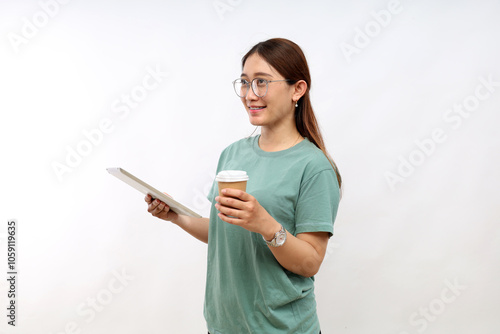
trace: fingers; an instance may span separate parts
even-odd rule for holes
[[[215,208],[224,216],[224,221],[228,222],[233,224],[243,219],[244,221],[251,214],[254,212],[255,205],[254,201],[254,197],[243,191],[235,189],[226,188],[222,190],[223,196],[218,196],[215,198],[216,202]]]
[[[238,198],[243,201],[247,201],[251,199],[253,197],[252,196],[245,192],[241,190],[229,188],[225,188],[221,190],[221,191],[224,196],[235,197],[233,198]]]
[[[217,203],[215,206],[216,209],[220,212],[219,217],[221,213],[225,217],[229,216],[232,218],[241,218],[242,213],[240,210],[231,208],[229,207],[223,206]]]
[[[158,216],[163,213],[168,213],[170,209],[169,206],[162,202],[157,199],[153,200],[155,201],[149,202],[148,208],[148,212],[152,214],[154,216]]]
[[[232,218],[222,213],[220,213],[219,212],[218,217],[225,222],[235,225],[240,225],[241,223],[240,219],[236,218]]]
[[[241,209],[240,210],[245,208],[245,202],[237,198],[230,197],[224,196],[217,196],[215,199],[218,203],[224,206],[233,208],[237,209]]]

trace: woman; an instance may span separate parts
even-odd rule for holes
[[[208,244],[208,262],[204,313],[209,332],[226,334],[243,333],[296,333],[315,334],[320,333],[314,293],[314,276],[318,271],[325,254],[329,238],[332,234],[340,196],[341,179],[335,164],[326,151],[311,105],[309,94],[311,82],[307,61],[299,46],[287,39],[271,39],[254,46],[242,59],[242,75],[232,83],[246,110],[251,124],[261,127],[261,135],[243,139],[227,147],[221,154],[217,170],[245,170],[249,176],[247,191],[222,189],[223,196],[219,196],[215,181],[208,198],[212,203],[210,218],[193,218],[176,214],[164,203],[147,196],[148,210],[153,216],[173,222],[198,239]]]

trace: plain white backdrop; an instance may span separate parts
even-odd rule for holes
[[[9,218],[18,223],[18,272],[16,328],[8,325],[5,306],[1,316],[0,333],[72,334],[77,333],[206,333],[202,312],[206,265],[206,246],[172,225],[149,216],[142,195],[105,172],[107,167],[123,167],[206,216],[210,207],[206,198],[221,149],[254,131],[230,83],[241,74],[241,57],[257,42],[274,37],[290,38],[302,47],[308,59],[312,77],[312,101],[328,147],[343,174],[344,192],[328,253],[316,280],[316,294],[323,333],[381,334],[452,333],[496,334],[500,326],[500,241],[499,210],[500,118],[500,47],[498,43],[500,3],[496,1],[275,1],[248,0],[148,1],[0,1],[0,182],[0,267],[7,273],[6,231]],[[1,279],[0,304],[7,305],[7,281]]]

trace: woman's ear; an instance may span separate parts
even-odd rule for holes
[[[293,101],[297,101],[306,93],[307,89],[307,84],[304,80],[300,80],[294,84],[295,89],[294,90],[292,97]]]

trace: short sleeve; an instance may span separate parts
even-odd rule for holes
[[[210,203],[213,203],[214,199],[218,194],[218,185],[216,181],[215,183],[215,178],[212,185],[212,186],[207,196],[207,200],[208,199]]]
[[[295,218],[295,223],[296,227],[295,232],[297,234],[305,232],[329,232],[333,236],[333,227],[339,205],[340,195],[339,187],[335,172],[331,169],[327,169],[319,172],[307,180],[301,185],[296,207]]]

